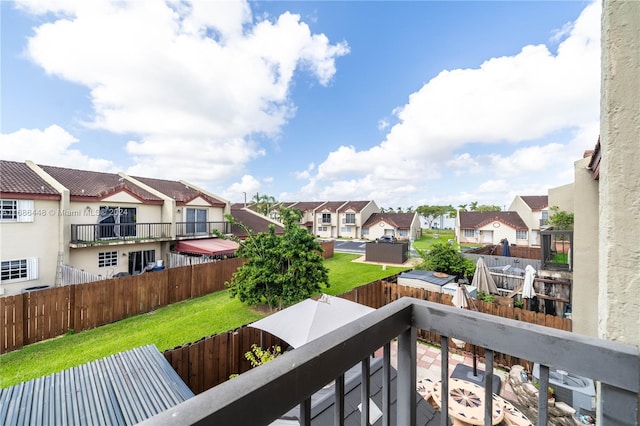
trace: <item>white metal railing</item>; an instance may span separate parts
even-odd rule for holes
[[[366,393],[368,386],[367,366],[370,355],[380,347],[384,347],[382,425],[391,425],[390,392],[390,342],[397,338],[398,345],[395,425],[416,425],[416,330],[420,328],[442,335],[442,395],[448,395],[448,338],[456,338],[484,348],[486,360],[485,390],[489,395],[493,388],[493,351],[511,355],[540,364],[540,387],[545,390],[549,381],[549,365],[600,381],[599,411],[603,425],[638,425],[638,394],[640,390],[640,354],[637,347],[443,305],[410,298],[402,298],[334,331],[285,354],[266,364],[238,376],[145,421],[142,425],[170,425],[215,424],[228,425],[269,424],[296,405],[300,407],[300,424],[309,425],[311,417],[311,395],[335,379],[335,424],[343,425],[344,372],[362,361],[362,424],[369,424]],[[547,395],[540,391],[538,425],[547,425]],[[491,398],[485,398],[485,424],[491,423]],[[447,413],[447,398],[442,398],[441,413]],[[441,426],[447,425],[448,417],[441,414]]]

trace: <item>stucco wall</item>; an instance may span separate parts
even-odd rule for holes
[[[575,165],[575,186],[574,209],[580,213],[575,215],[574,232],[574,267],[572,293],[572,330],[577,333],[593,336],[598,336],[598,300],[596,296],[598,292],[598,223],[599,219],[598,210],[598,182],[594,178],[592,172],[587,167],[591,157],[577,161]]]
[[[640,1],[615,1],[605,0],[602,16],[603,29],[602,33],[601,128],[601,144],[602,160],[600,166],[599,199],[600,212],[599,255],[599,336],[640,346],[640,298],[638,292],[640,281],[640,241],[638,234],[640,227],[640,169],[638,165],[640,150],[640,30]]]
[[[130,252],[151,250],[155,250],[155,260],[162,259],[161,242],[156,243],[134,244],[121,244],[107,245],[96,247],[91,247],[72,249],[70,255],[70,264],[77,269],[81,269],[87,272],[108,277],[119,272],[128,272],[128,256]],[[107,251],[118,251],[118,266],[98,267],[98,253]]]
[[[24,288],[40,285],[54,285],[58,251],[58,240],[60,203],[56,200],[34,200],[34,213],[32,222],[2,222],[2,237],[0,241],[0,256],[2,261],[38,258],[38,279],[8,283],[4,283],[0,286],[4,289],[4,295],[18,294]]]
[[[574,212],[574,183],[565,185],[549,189],[548,191],[549,207],[558,206],[560,210],[562,210],[570,213]],[[553,216],[553,211],[549,210],[549,216]]]

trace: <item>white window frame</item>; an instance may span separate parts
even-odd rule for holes
[[[471,229],[464,229],[463,232],[463,237],[466,238],[474,238],[476,237],[475,230]]]
[[[345,213],[345,222],[343,223],[348,224],[355,225],[356,223],[356,213],[347,212],[349,213]]]
[[[4,199],[0,201],[0,222],[33,222],[36,214],[34,207],[34,200],[24,200]],[[12,206],[5,210],[4,206],[11,204]],[[5,217],[5,212],[10,212],[9,217]]]
[[[526,230],[516,230],[516,239],[519,240],[528,240],[528,231]]]
[[[100,268],[107,267],[111,267],[118,266],[118,251],[108,251],[104,252],[98,252],[98,267]]]
[[[27,258],[25,259],[18,259],[4,260],[0,262],[0,269],[1,273],[0,278],[0,282],[4,284],[17,282],[34,280],[38,279],[38,258]],[[13,270],[17,270],[18,278],[13,278],[3,279],[2,275],[5,275],[5,268],[10,277]]]
[[[318,232],[327,232],[328,228],[329,227],[324,226],[320,226],[319,228],[318,226]]]
[[[409,231],[405,229],[403,229],[398,231],[399,236],[401,236],[405,237],[409,235]]]

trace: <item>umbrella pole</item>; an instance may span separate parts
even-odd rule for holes
[[[468,307],[473,307],[473,310],[477,312],[478,311],[477,306],[474,301],[470,298],[469,294],[468,294],[466,286],[463,284],[461,287]],[[477,376],[477,362],[476,345],[472,345],[473,365],[473,373],[474,377]]]

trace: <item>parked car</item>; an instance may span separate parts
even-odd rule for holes
[[[383,235],[377,239],[378,242],[393,243],[397,242],[397,238],[395,236],[391,235]]]

